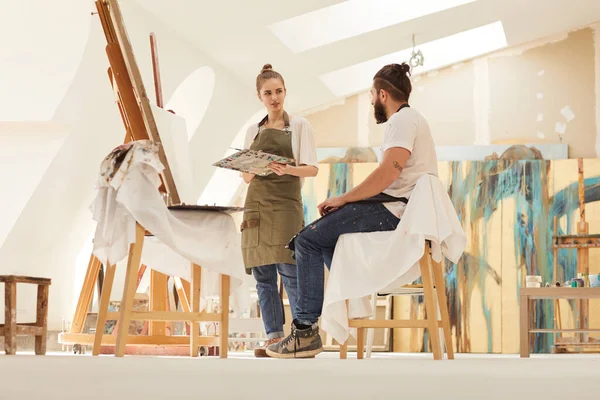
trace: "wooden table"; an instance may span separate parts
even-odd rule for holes
[[[557,329],[556,326],[551,329],[532,329],[530,324],[531,320],[534,301],[540,299],[551,299],[555,300],[562,299],[600,299],[600,287],[588,288],[553,287],[549,288],[520,288],[520,356],[526,358],[530,356],[530,348],[529,335],[533,333],[578,332],[600,332],[600,329],[592,329],[581,327],[574,329]]]

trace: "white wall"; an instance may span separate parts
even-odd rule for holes
[[[94,225],[88,208],[95,194],[94,185],[100,162],[109,151],[123,141],[124,132],[106,73],[108,65],[104,49],[105,40],[98,17],[92,17],[89,37],[77,72],[59,106],[50,104],[52,99],[33,95],[11,114],[3,113],[3,119],[11,119],[11,115],[28,116],[23,107],[56,111],[51,120],[66,126],[68,134],[59,150],[48,148],[46,155],[56,152],[45,174],[35,189],[17,217],[13,214],[14,223],[0,249],[0,273],[6,272],[9,265],[11,272],[50,277],[53,281],[50,293],[49,314],[49,329],[60,329],[62,319],[71,320],[88,259],[87,250]],[[154,31],[158,39],[164,98],[167,103],[172,93],[189,74],[204,66],[210,66],[215,74],[214,93],[191,144],[197,199],[213,171],[212,162],[220,158],[245,121],[256,111],[256,99],[251,85],[240,82],[200,50],[192,46],[135,3],[122,2],[126,22],[148,93],[153,101],[154,95],[148,33]],[[23,287],[18,296],[18,321],[35,319],[35,290]],[[40,60],[12,57],[11,71],[23,73],[14,79],[28,80]],[[84,11],[68,17],[74,23],[83,18],[90,18],[89,11],[93,11],[93,3],[89,2]],[[54,13],[68,13],[69,1],[55,3]],[[18,35],[21,30],[34,28],[20,25],[16,19],[10,28],[11,35]],[[1,158],[0,169],[11,168]],[[36,35],[45,35],[42,28]],[[18,63],[27,64],[22,68],[18,68]],[[11,196],[13,191],[2,195]]]

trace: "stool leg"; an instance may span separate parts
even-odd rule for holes
[[[452,338],[449,317],[444,274],[440,263],[433,262],[433,267],[434,279],[436,287],[436,291],[441,317],[445,345],[448,357],[449,360],[454,359],[454,355],[452,343]]]
[[[342,344],[340,344],[340,359],[347,359],[347,340]]]
[[[16,330],[17,326],[16,313],[16,282],[6,282],[5,285],[5,351],[7,355],[12,355],[16,354]]]
[[[35,355],[46,355],[47,335],[48,305],[49,285],[38,285],[37,294],[36,327],[43,327],[41,335],[35,336]]]
[[[229,275],[221,274],[221,318],[219,330],[220,340],[220,358],[227,358],[229,340],[228,336],[229,332],[229,306],[230,284],[230,279]]]
[[[109,265],[106,270],[100,298],[97,323],[92,354],[94,357],[99,355],[102,343],[110,300],[116,269],[116,265]]]
[[[429,261],[428,249],[427,248],[424,255],[420,261],[420,266],[422,277],[424,292],[429,337],[434,359],[435,360],[442,360],[441,348],[438,325],[437,308],[436,302],[434,296],[434,291],[430,266]]]
[[[366,358],[370,358],[371,356],[373,344],[374,340],[375,328],[368,328],[367,334],[366,347]],[[377,319],[377,294],[376,292],[372,294],[372,312],[373,316],[372,319]]]
[[[365,328],[357,328],[357,359],[363,359],[364,357],[365,334]]]

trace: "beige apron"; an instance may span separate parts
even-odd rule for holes
[[[291,251],[285,248],[290,239],[304,227],[304,222],[300,178],[289,175],[278,176],[274,173],[264,177],[257,176],[250,182],[245,203],[245,209],[242,225],[242,250],[245,266],[248,274],[253,267],[279,263],[295,264]],[[259,131],[250,148],[285,157],[294,158],[288,114],[284,112],[285,131],[269,128],[263,130],[262,125],[267,121],[266,116],[259,124]]]

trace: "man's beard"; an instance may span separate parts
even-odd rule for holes
[[[388,118],[387,119],[386,111],[384,105],[379,101],[381,100],[377,99],[373,106],[374,108],[374,116],[377,124],[381,124],[387,122]]]

